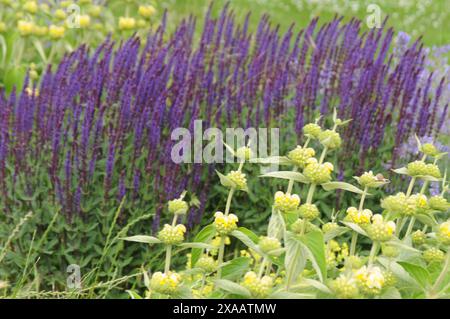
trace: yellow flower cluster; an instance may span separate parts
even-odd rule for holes
[[[315,156],[315,150],[312,148],[303,148],[302,146],[298,146],[293,150],[291,150],[288,154],[288,158],[297,166],[303,169],[309,159]]]
[[[332,268],[337,266],[341,263],[348,257],[349,253],[348,244],[344,242],[341,246],[336,240],[330,240],[327,246],[326,253],[327,267]]]
[[[236,156],[241,159],[249,160],[252,156],[252,153],[251,148],[247,147],[240,147],[236,152]]]
[[[445,256],[444,252],[439,249],[435,247],[431,247],[424,251],[423,254],[422,254],[425,261],[430,264],[437,264],[443,262],[445,258]]]
[[[177,214],[179,215],[186,214],[187,210],[188,210],[188,206],[187,202],[181,199],[173,199],[175,200],[170,200],[168,203],[168,208],[170,213],[173,214]]]
[[[160,272],[157,272],[152,275],[150,282],[150,288],[154,291],[163,294],[169,295],[175,293],[178,289],[181,284],[181,276],[175,272],[169,272],[168,274]]]
[[[213,257],[206,255],[202,255],[204,256],[200,257],[196,264],[196,267],[201,269],[205,272],[210,273],[215,271],[217,267],[217,263],[214,259]]]
[[[237,228],[238,217],[237,216],[233,214],[225,215],[221,212],[216,212],[215,214],[214,225],[217,231],[220,235],[227,235]]]
[[[438,231],[437,234],[438,240],[444,244],[445,245],[450,245],[450,220],[439,225]]]
[[[298,195],[294,194],[286,194],[278,190],[275,194],[274,199],[274,208],[282,212],[286,212],[293,211],[297,209],[300,203],[300,198]]]
[[[344,299],[350,299],[357,298],[359,295],[359,288],[357,282],[353,277],[354,276],[350,276],[347,274],[341,274],[340,276],[331,282],[331,288],[334,292],[337,298]]]
[[[62,26],[50,25],[48,32],[50,37],[53,39],[59,39],[63,37],[65,33],[65,28]]]
[[[258,298],[264,298],[268,296],[273,285],[273,281],[272,277],[268,276],[264,276],[261,278],[258,277],[255,272],[251,271],[245,274],[244,279],[241,285],[249,290],[253,297]]]
[[[367,232],[370,238],[375,241],[379,241],[383,242],[391,239],[395,231],[396,227],[395,223],[392,221],[384,221],[383,216],[379,214],[375,214],[372,218],[372,223],[367,226]]]
[[[149,18],[155,14],[156,13],[156,9],[151,5],[141,5],[140,7],[139,5],[138,11],[139,15],[140,15],[145,18]]]
[[[346,210],[347,214],[345,218],[345,220],[359,225],[365,225],[369,224],[373,215],[372,211],[368,209],[365,209],[361,211],[354,207],[350,207]]]
[[[136,26],[136,21],[134,18],[130,17],[119,17],[119,20],[118,25],[120,30],[131,30],[135,28]]]
[[[180,243],[183,242],[186,230],[185,226],[181,224],[174,226],[167,224],[165,224],[163,228],[158,234],[158,238],[164,243],[168,245],[175,245]]]
[[[233,171],[235,170],[228,172],[227,176],[234,184],[236,189],[240,190],[244,190],[247,188],[247,184],[246,175],[243,173],[239,171]]]
[[[373,266],[364,266],[359,269],[355,271],[354,276],[358,283],[360,287],[362,292],[368,295],[375,295],[380,293],[386,282],[383,271],[379,267]]]
[[[307,162],[303,173],[308,179],[311,183],[318,184],[328,183],[331,179],[331,173],[334,169],[334,166],[328,162],[321,164],[318,163],[317,159],[311,157]]]
[[[279,240],[278,239],[273,237],[261,236],[258,244],[260,248],[263,252],[271,254],[270,253],[270,252],[275,250],[281,248],[281,244]]]
[[[310,124],[306,124],[303,128],[303,131],[306,136],[317,139],[322,131],[321,127],[317,124],[313,123],[308,123]]]
[[[341,146],[342,142],[340,135],[336,132],[331,130],[324,130],[326,131],[322,131],[319,135],[318,138],[321,144],[329,148],[330,150],[338,148]]]

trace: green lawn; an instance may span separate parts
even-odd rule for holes
[[[313,17],[319,16],[323,22],[331,19],[337,14],[347,18],[356,17],[366,20],[367,14],[367,5],[376,4],[380,7],[382,14],[382,19],[389,15],[389,26],[393,26],[396,31],[404,31],[416,38],[423,34],[425,44],[429,46],[450,44],[450,13],[448,0],[362,0],[356,1],[338,0],[217,0],[214,3],[214,13],[217,14],[225,3],[229,2],[238,17],[243,20],[248,11],[252,11],[251,24],[254,29],[260,16],[265,13],[270,14],[272,21],[280,26],[283,31],[293,22],[300,27],[305,27]],[[159,7],[167,8],[169,12],[169,27],[176,25],[176,22],[191,14],[202,18],[211,0],[165,0],[157,3]]]

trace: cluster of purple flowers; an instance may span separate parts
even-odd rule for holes
[[[392,29],[374,29],[363,32],[363,23],[355,18],[345,24],[339,17],[321,26],[316,18],[304,29],[296,33],[293,26],[283,34],[264,16],[254,34],[248,30],[248,17],[240,26],[235,20],[233,12],[225,8],[217,20],[207,13],[199,40],[195,36],[196,19],[190,18],[182,22],[170,36],[165,30],[166,19],[145,41],[133,37],[117,45],[108,39],[93,52],[83,46],[63,58],[57,67],[49,66],[43,75],[36,94],[29,90],[0,94],[0,201],[4,207],[16,205],[15,188],[21,188],[31,196],[42,184],[50,185],[46,196],[54,197],[69,215],[84,212],[83,203],[87,198],[101,195],[105,202],[113,200],[115,204],[123,197],[151,202],[157,209],[155,225],[159,223],[162,203],[178,196],[185,188],[198,194],[201,203],[200,208],[192,208],[188,217],[190,224],[199,222],[207,196],[206,186],[213,171],[213,166],[193,164],[188,167],[173,163],[170,155],[173,144],[169,133],[178,126],[193,129],[194,120],[201,119],[206,127],[274,127],[292,125],[300,135],[302,126],[320,113],[325,115],[336,108],[340,117],[354,119],[343,133],[345,144],[343,154],[359,153],[362,161],[370,151],[375,152],[382,142],[386,127],[391,126],[398,146],[415,132],[421,135],[435,135],[443,125],[446,114],[437,114],[437,107],[444,88],[444,80],[435,88],[431,87],[432,73],[427,80],[428,85],[419,86],[419,76],[425,67],[425,52],[419,40],[394,57],[390,52],[394,33]],[[293,119],[286,116],[289,110],[293,110]]]

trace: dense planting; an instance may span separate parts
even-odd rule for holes
[[[289,180],[286,192],[280,191],[275,193],[272,208],[272,214],[268,222],[267,232],[260,237],[247,228],[239,227],[239,212],[233,209],[231,200],[235,192],[247,190],[247,180],[244,172],[244,162],[252,158],[250,149],[246,152],[234,152],[241,159],[238,169],[225,175],[219,173],[221,184],[229,189],[227,203],[223,213],[219,211],[215,212],[213,222],[201,230],[192,243],[183,243],[186,226],[177,223],[180,216],[186,214],[189,205],[183,200],[184,195],[168,202],[168,212],[174,216],[172,224],[166,224],[156,237],[140,235],[124,238],[129,241],[165,245],[166,255],[164,272],[156,271],[146,281],[147,291],[146,296],[151,298],[172,297],[193,297],[296,298],[330,297],[345,298],[386,298],[417,297],[440,298],[449,297],[448,275],[450,268],[450,221],[447,214],[450,204],[443,196],[449,186],[444,182],[442,195],[426,196],[429,181],[442,181],[440,170],[436,164],[446,153],[439,153],[433,144],[418,144],[422,158],[394,171],[399,174],[409,175],[410,180],[407,190],[384,198],[375,212],[364,207],[365,201],[371,191],[390,183],[380,174],[375,175],[371,170],[355,178],[360,187],[344,182],[332,182],[333,163],[325,162],[327,154],[339,148],[341,140],[337,128],[347,124],[334,116],[334,127],[330,130],[323,130],[316,124],[309,124],[304,127],[306,139],[303,146],[298,146],[285,157],[265,158],[264,163],[275,161],[294,168],[290,171],[277,171],[260,176]],[[328,191],[340,189],[361,195],[358,207],[347,207],[345,215],[334,214],[330,220],[322,214],[315,204],[315,193],[318,188]],[[171,269],[171,259],[173,246],[180,250],[193,247],[186,270],[181,273]],[[224,261],[226,242],[230,238],[239,240],[248,248],[248,256]],[[292,191],[295,182],[299,182],[309,189],[307,199],[302,199]],[[310,144],[317,139],[322,149],[319,158]],[[423,186],[416,192],[415,182],[423,180]],[[357,245],[359,236],[364,238],[364,245]],[[130,295],[135,298],[140,296],[131,290]],[[352,233],[349,243],[347,233]]]
[[[8,296],[139,297],[164,298],[168,297],[343,298],[449,297],[449,238],[447,168],[450,88],[448,80],[447,47],[425,48],[421,39],[413,39],[404,32],[396,33],[383,22],[381,28],[367,29],[362,20],[337,17],[327,22],[315,17],[301,30],[293,26],[283,33],[264,15],[252,29],[249,15],[242,21],[227,5],[216,18],[210,6],[201,24],[192,16],[169,28],[167,12],[158,25],[154,24],[154,6],[129,3],[132,14],[118,15],[113,6],[96,17],[83,15],[85,40],[66,38],[64,19],[52,16],[54,27],[39,34],[48,13],[42,8],[33,13],[33,0],[21,5],[28,14],[16,16],[17,5],[2,0],[7,25],[17,24],[19,34],[0,34],[3,49],[0,61],[5,87],[0,89],[0,287]],[[194,135],[196,120],[205,128],[280,128],[280,155],[257,156],[249,146],[235,149],[234,145],[219,144],[240,162],[234,166],[220,163],[176,163],[171,155],[176,142],[171,135],[176,129],[185,128]],[[45,43],[53,43],[27,71],[14,53],[29,44],[38,49]],[[82,270],[81,287],[67,287],[65,268],[77,265]],[[269,164],[280,164],[280,171],[261,172]],[[98,6],[84,0],[81,7],[93,12]],[[92,28],[95,21],[110,29]],[[39,56],[28,52],[27,63]],[[105,38],[106,30],[116,32]],[[287,188],[277,180],[287,180]]]

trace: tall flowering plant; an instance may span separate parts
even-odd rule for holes
[[[448,214],[450,205],[445,196],[448,189],[446,177],[442,178],[438,162],[445,154],[439,153],[432,144],[419,144],[418,148],[424,154],[421,161],[412,162],[406,167],[395,169],[396,173],[409,175],[411,181],[406,191],[381,199],[375,212],[364,207],[373,190],[389,183],[382,175],[369,171],[355,177],[358,186],[343,181],[333,181],[332,173],[334,165],[326,160],[327,152],[336,151],[342,144],[339,129],[351,122],[339,119],[335,111],[332,129],[324,129],[315,122],[304,126],[303,130],[307,138],[302,146],[297,146],[286,155],[252,160],[250,148],[241,148],[233,154],[248,154],[242,158],[238,169],[225,175],[219,174],[221,184],[229,189],[225,213],[217,212],[213,223],[205,227],[195,235],[186,270],[179,275],[184,279],[184,289],[189,286],[194,298],[210,297],[217,298],[233,297],[248,298],[393,298],[412,297],[439,298],[448,297],[448,275],[450,264],[450,238]],[[230,213],[233,193],[237,190],[249,191],[246,178],[242,171],[245,159],[261,164],[276,163],[293,168],[264,174],[260,177],[288,180],[286,191],[277,191],[274,195],[266,234],[258,235],[251,230],[237,225],[239,212],[235,215]],[[359,206],[345,208],[345,216],[320,210],[315,195],[319,189],[326,192],[341,190],[360,195]],[[419,193],[413,193],[416,179],[441,182],[444,190],[441,195],[427,196],[428,183],[424,183]],[[234,243],[246,246],[247,254],[227,260],[225,246],[228,236]],[[150,291],[162,292],[165,297],[177,297],[181,290],[165,291],[165,281],[156,286],[150,286]],[[301,196],[295,193],[297,184],[305,188],[306,198],[303,203]],[[152,278],[170,278],[170,273],[155,272]],[[433,163],[426,163],[428,157],[433,158]],[[321,148],[320,156],[316,158],[316,151]],[[219,246],[214,244],[217,235],[219,239]]]

